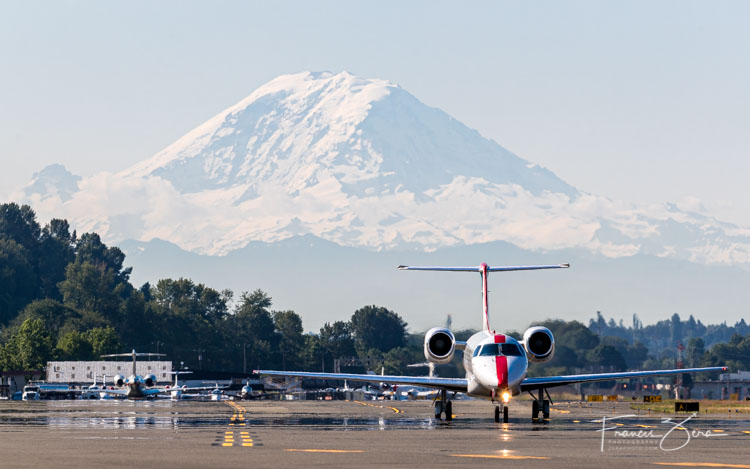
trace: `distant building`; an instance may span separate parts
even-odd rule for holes
[[[101,383],[102,378],[106,377],[107,383],[111,385],[114,375],[121,375],[126,378],[132,374],[132,361],[49,361],[46,368],[48,382],[71,383],[92,383],[96,377],[97,382]],[[158,383],[169,383],[172,378],[172,361],[137,361],[136,366],[137,374],[143,376],[151,374],[155,375]]]
[[[43,376],[43,371],[39,370],[7,370],[0,373],[0,396],[4,397],[8,397],[11,393],[22,390],[26,383],[33,380],[38,380]]]
[[[713,381],[699,381],[694,383],[690,393],[691,399],[721,399],[744,400],[750,398],[750,372],[746,371],[740,371],[736,373],[724,373],[720,375],[719,380]]]

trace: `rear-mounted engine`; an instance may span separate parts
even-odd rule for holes
[[[424,353],[425,357],[429,362],[437,364],[444,364],[450,362],[455,351],[456,345],[455,337],[449,329],[441,328],[433,328],[428,331],[425,336],[424,347]]]
[[[522,342],[526,351],[529,361],[538,363],[548,361],[553,357],[555,345],[553,335],[549,329],[539,326],[529,328],[525,331]]]

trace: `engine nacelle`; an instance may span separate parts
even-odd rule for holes
[[[144,383],[145,383],[147,387],[151,387],[155,385],[156,383],[156,376],[153,374],[149,374],[144,377]]]
[[[118,387],[122,387],[125,379],[124,376],[117,374],[119,375],[115,375],[113,379],[113,383]]]
[[[427,361],[437,364],[444,364],[450,362],[455,351],[456,343],[454,335],[449,329],[443,328],[432,328],[426,333],[424,343],[424,354]]]
[[[528,357],[529,362],[535,362],[539,363],[548,361],[553,357],[555,345],[553,334],[549,329],[539,326],[528,328],[524,333],[522,342]]]

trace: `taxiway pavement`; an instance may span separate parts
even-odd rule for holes
[[[719,467],[750,468],[750,420],[737,416],[701,414],[682,423],[690,414],[650,414],[631,410],[628,403],[559,403],[554,406],[550,422],[538,423],[530,422],[530,403],[518,400],[512,403],[509,424],[494,423],[491,403],[480,401],[454,401],[454,422],[435,421],[430,401],[266,401],[178,402],[158,401],[80,401],[0,402],[0,453],[3,467],[335,467],[560,467]]]

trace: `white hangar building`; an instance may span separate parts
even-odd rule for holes
[[[47,363],[47,382],[72,383],[78,383],[93,382],[95,378],[99,384],[105,376],[108,384],[112,383],[114,376],[119,374],[126,378],[132,374],[132,361],[51,361]],[[136,361],[136,374],[143,376],[151,374],[155,375],[157,382],[166,384],[171,381],[172,361]]]

